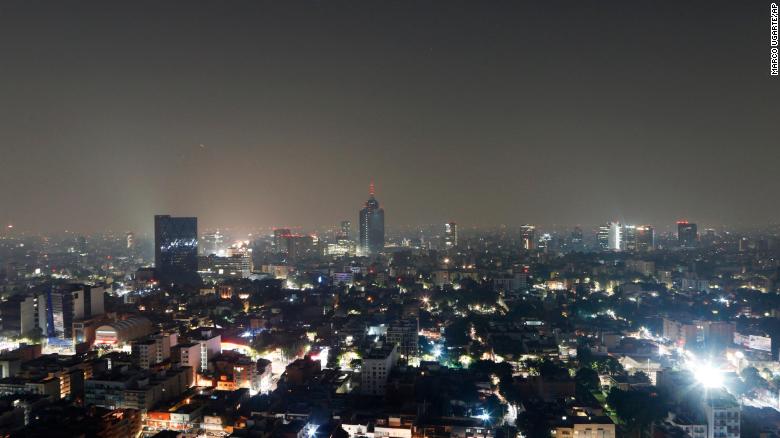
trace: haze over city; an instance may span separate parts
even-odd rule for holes
[[[671,225],[682,217],[714,226],[775,223],[780,213],[777,132],[778,86],[765,73],[766,9],[761,1],[734,7],[733,2],[555,2],[423,2],[183,2],[7,2],[0,7],[0,221],[28,231],[151,231],[151,215],[162,212],[199,217],[203,228],[226,227],[319,226],[353,218],[373,177],[390,227],[456,221],[464,225],[533,224],[600,224],[607,220]]]

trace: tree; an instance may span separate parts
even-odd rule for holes
[[[548,379],[563,379],[569,377],[568,370],[559,366],[555,363],[549,360],[544,360],[539,366],[539,373],[543,378]]]
[[[614,375],[620,373],[624,371],[623,367],[618,360],[611,356],[607,356],[603,358],[599,358],[595,360],[591,363],[591,367],[595,370],[600,374],[605,374]]]
[[[655,392],[639,391],[623,391],[613,387],[608,396],[607,401],[630,431],[637,432],[648,430],[654,422],[662,420],[668,414],[668,405],[666,398]]]
[[[745,390],[746,393],[750,393],[756,390],[767,386],[768,385],[765,379],[761,376],[756,368],[752,367],[746,367],[742,372],[740,376],[744,382]]]
[[[470,327],[469,321],[461,318],[456,320],[445,328],[445,336],[447,343],[452,346],[458,346],[467,345],[470,341],[468,334]]]
[[[589,393],[596,391],[600,389],[600,380],[597,372],[591,368],[587,368],[583,367],[578,370],[575,376],[576,389],[578,396],[582,397],[587,395]]]

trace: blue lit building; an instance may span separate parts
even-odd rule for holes
[[[375,191],[373,182],[371,182],[369,190],[370,197],[366,202],[363,209],[361,209],[359,214],[360,230],[360,250],[363,255],[377,254],[383,250],[385,239],[384,210],[380,207],[379,203],[375,198]]]
[[[197,284],[200,280],[198,274],[198,248],[197,217],[172,217],[168,215],[155,215],[155,264],[156,274],[161,284],[168,285],[173,283],[182,284]]]

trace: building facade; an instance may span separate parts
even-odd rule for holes
[[[162,284],[178,283],[183,284],[195,284],[199,281],[198,272],[198,244],[197,217],[172,217],[168,215],[155,215],[155,267],[158,278]]]
[[[677,222],[677,231],[678,243],[680,247],[685,248],[691,248],[695,246],[698,240],[697,224],[683,220]]]
[[[384,247],[385,237],[384,211],[375,197],[375,189],[372,181],[369,191],[369,198],[364,205],[359,214],[360,220],[360,248],[362,255],[369,255],[376,254],[382,251]]]

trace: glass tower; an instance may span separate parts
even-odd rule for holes
[[[155,215],[155,266],[158,279],[165,284],[175,283],[184,284],[196,284],[199,280],[197,270],[198,241],[197,226],[197,217],[172,217],[168,215]]]
[[[384,210],[380,207],[379,203],[375,198],[375,190],[373,180],[369,188],[369,198],[366,202],[363,209],[360,210],[360,249],[363,255],[369,255],[379,253],[384,247],[385,236],[384,217]]]

